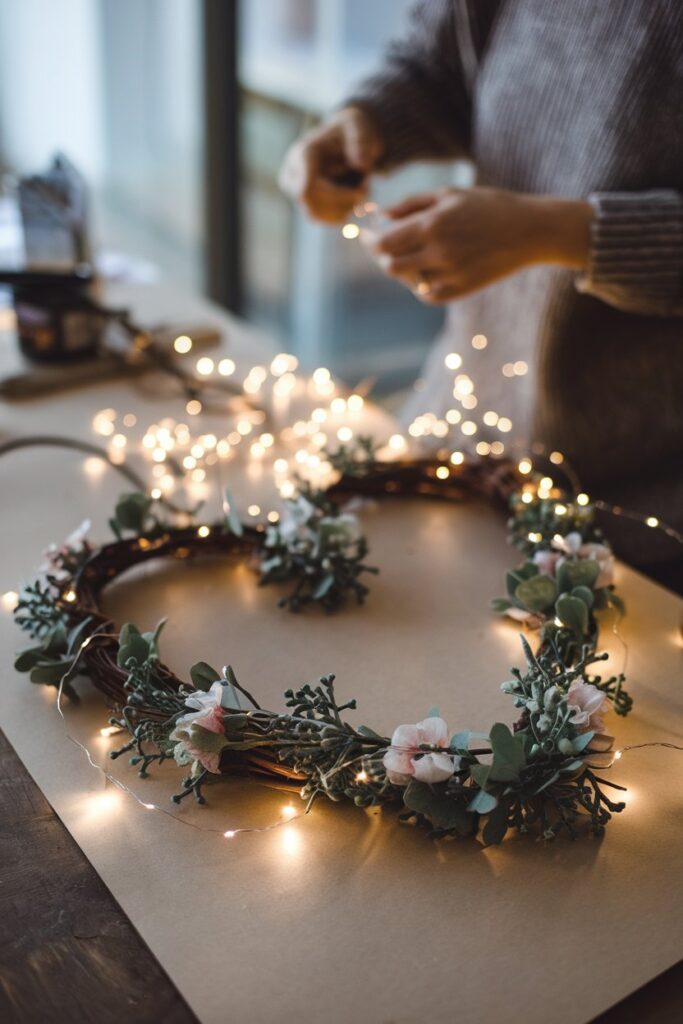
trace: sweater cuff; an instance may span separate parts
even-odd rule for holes
[[[683,303],[683,195],[673,190],[658,190],[646,192],[597,192],[588,197],[595,214],[591,227],[591,242],[587,272],[576,281],[578,290],[595,296],[617,307],[630,311],[666,315],[680,310]]]

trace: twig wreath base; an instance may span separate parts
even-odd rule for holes
[[[34,645],[17,656],[17,669],[77,700],[70,681],[77,675],[87,676],[112,706],[111,724],[127,730],[131,737],[112,757],[127,753],[143,778],[154,764],[173,759],[188,770],[175,803],[191,795],[203,804],[205,783],[223,776],[239,776],[300,793],[309,808],[318,796],[354,802],[359,807],[388,804],[401,808],[401,820],[426,827],[434,837],[480,836],[485,844],[500,843],[510,828],[551,839],[561,832],[576,836],[584,819],[596,835],[624,805],[606,793],[623,788],[598,774],[613,763],[612,738],[605,733],[602,716],[610,705],[621,715],[632,707],[621,676],[602,678],[592,668],[608,656],[596,653],[598,634],[596,612],[611,605],[623,612],[611,579],[612,551],[593,523],[592,508],[579,506],[566,494],[521,481],[508,464],[481,461],[448,482],[438,478],[433,460],[379,465],[369,455],[356,468],[341,461],[342,479],[326,492],[305,491],[291,502],[290,517],[271,530],[242,527],[228,498],[225,521],[212,525],[174,525],[159,519],[152,500],[141,494],[123,496],[110,523],[118,540],[95,548],[81,532],[50,552],[44,576],[22,591],[15,613],[17,623],[33,637]],[[464,730],[451,735],[435,708],[417,724],[397,727],[389,738],[364,725],[354,727],[342,716],[357,703],[337,701],[333,675],[285,694],[285,712],[264,710],[227,667],[219,672],[200,660],[191,670],[191,682],[178,679],[160,660],[159,641],[163,623],[152,633],[142,633],[130,622],[119,630],[99,609],[103,587],[135,565],[159,557],[189,558],[200,553],[251,559],[260,565],[261,583],[295,581],[294,594],[280,602],[295,610],[313,602],[332,612],[349,592],[362,601],[368,589],[357,582],[368,546],[343,501],[351,496],[425,496],[457,500],[472,491],[511,503],[510,540],[526,555],[524,564],[506,575],[508,597],[494,602],[494,610],[539,631],[536,652],[522,635],[525,664],[501,684],[518,710],[513,726],[497,722],[485,733]]]

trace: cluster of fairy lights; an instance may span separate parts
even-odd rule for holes
[[[257,365],[250,367],[242,379],[242,392],[251,402],[232,417],[231,429],[220,435],[194,428],[204,408],[198,398],[186,402],[187,423],[166,417],[143,428],[135,414],[109,408],[100,410],[93,419],[93,429],[106,443],[107,458],[120,465],[132,451],[150,463],[151,497],[159,501],[184,486],[192,492],[207,483],[207,474],[241,455],[249,474],[269,464],[275,488],[283,500],[296,495],[295,476],[302,476],[323,486],[332,478],[333,468],[323,453],[337,442],[348,444],[362,431],[365,399],[360,393],[344,393],[327,368],[318,368],[310,375],[296,374],[298,359],[289,353],[278,353],[267,367]],[[392,434],[377,454],[383,460],[397,459],[429,437],[443,444],[437,451],[436,479],[445,480],[472,455],[500,457],[506,454],[505,442],[498,435],[508,436],[514,426],[509,418],[488,409],[477,415],[479,404],[473,379],[462,370],[464,360],[458,352],[449,352],[444,359],[446,370],[453,373],[453,406],[440,418],[429,411],[419,415],[407,426],[408,439],[401,433]],[[200,825],[142,797],[98,763],[87,746],[68,734],[68,738],[84,752],[89,763],[112,785],[149,811],[157,811],[195,829],[231,839],[239,834],[266,832],[306,815],[289,803],[282,807],[279,821],[260,827],[217,828]],[[561,492],[549,475],[522,483],[522,502],[558,498],[554,511],[559,516],[572,513],[571,505],[560,501]],[[651,514],[646,516],[598,500],[592,503],[605,512],[637,521],[683,544],[683,535]],[[235,360],[202,356],[196,360],[195,371],[198,378],[232,377],[238,373]],[[275,523],[280,519],[277,509],[263,510],[257,503],[246,508],[248,517]],[[173,348],[179,357],[193,359],[193,341],[188,335],[176,337]],[[501,372],[507,378],[523,377],[529,370],[525,361],[503,364]],[[92,455],[83,462],[86,473],[94,478],[102,472],[106,463]],[[614,752],[610,766],[627,751],[652,746],[683,749],[663,742],[630,745]],[[572,478],[572,472],[561,452],[551,451],[546,458]],[[0,606],[12,613],[19,597],[15,591],[0,595]],[[521,475],[530,477],[535,469],[531,457],[523,456],[517,466]],[[489,340],[479,333],[470,340],[473,350],[485,350]],[[576,486],[573,501],[579,506],[587,506],[592,499]],[[111,724],[99,730],[100,738],[107,739],[124,730]],[[66,723],[62,706],[63,679],[57,694],[57,710]],[[356,225],[346,225],[345,238],[357,238]],[[307,408],[306,415],[289,423],[293,410]],[[209,537],[209,526],[198,525],[198,537]],[[363,769],[354,776],[359,785],[368,779]],[[100,634],[95,634],[83,641],[80,652]],[[459,433],[461,440],[457,448],[448,443]],[[68,590],[63,599],[75,601],[75,593]],[[540,534],[529,533],[529,541],[540,541]],[[260,399],[264,408],[255,407]]]

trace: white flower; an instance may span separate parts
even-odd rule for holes
[[[552,540],[552,547],[570,556],[574,556],[578,554],[583,542],[581,534],[575,531],[570,533],[565,536],[556,535]]]
[[[567,703],[570,714],[569,720],[580,732],[593,731],[603,733],[605,727],[602,713],[608,710],[609,706],[604,694],[599,688],[580,679],[576,679],[571,683],[567,692]]]
[[[296,499],[287,502],[279,523],[277,529],[282,542],[288,545],[297,540],[312,540],[312,532],[307,525],[316,512],[315,506],[303,496],[299,495]]]
[[[181,716],[176,723],[176,728],[186,728],[193,723],[200,724],[207,728],[204,719],[211,721],[215,718],[216,708],[220,709],[224,690],[224,684],[219,679],[213,683],[207,692],[197,690],[185,698],[185,705],[193,710]],[[211,731],[217,731],[214,727]]]
[[[461,758],[439,751],[420,751],[420,745],[435,747],[449,747],[448,729],[445,721],[439,717],[432,716],[414,725],[404,725],[397,728],[392,736],[391,745],[384,754],[383,761],[389,781],[396,785],[407,785],[413,777],[419,781],[431,784],[443,781],[451,777],[460,764]]]
[[[357,542],[361,536],[361,527],[357,516],[348,512],[332,517],[325,517],[320,520],[319,526],[321,530],[324,530],[328,537],[337,541],[340,545],[344,547]]]
[[[597,561],[600,567],[600,572],[594,585],[595,590],[611,585],[613,581],[615,560],[610,548],[603,544],[597,543],[588,543],[581,546],[579,553],[579,558],[590,559]]]

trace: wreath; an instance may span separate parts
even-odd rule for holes
[[[596,524],[594,506],[548,484],[547,478],[522,478],[511,465],[487,459],[444,473],[442,463],[430,460],[386,464],[375,462],[372,446],[365,440],[352,451],[341,449],[331,460],[342,476],[325,492],[300,483],[298,495],[286,502],[278,522],[251,528],[240,523],[232,497],[226,495],[221,523],[178,523],[165,513],[162,504],[141,493],[125,494],[118,502],[110,522],[116,540],[98,547],[87,538],[87,523],[61,546],[50,548],[41,576],[21,591],[14,619],[34,640],[18,657],[14,667],[76,701],[73,678],[85,674],[111,705],[111,730],[126,729],[130,739],[109,757],[127,754],[143,778],[154,764],[173,760],[187,771],[174,803],[191,795],[204,804],[206,783],[227,776],[239,776],[300,793],[308,810],[318,797],[352,801],[358,807],[390,804],[399,808],[402,821],[427,828],[433,837],[480,836],[485,844],[500,843],[510,828],[552,839],[562,831],[575,838],[585,820],[596,835],[624,805],[605,791],[623,789],[600,774],[617,759],[602,716],[610,709],[623,716],[632,708],[622,674],[602,678],[594,669],[608,655],[597,653],[599,614],[612,606],[621,615],[624,608],[614,589],[612,550]],[[492,601],[495,613],[522,621],[530,639],[521,634],[524,664],[500,685],[517,710],[513,726],[497,722],[485,733],[463,730],[452,734],[434,707],[421,722],[398,726],[390,737],[346,720],[343,713],[357,707],[354,699],[339,704],[332,674],[285,694],[285,711],[264,710],[228,666],[219,671],[199,660],[191,669],[191,681],[178,679],[160,660],[160,639],[164,622],[148,633],[127,622],[120,630],[99,610],[103,588],[128,569],[150,559],[211,554],[250,559],[262,584],[293,587],[279,602],[294,612],[316,605],[331,613],[350,597],[362,604],[368,593],[368,549],[358,517],[357,502],[392,495],[457,499],[473,491],[510,504],[509,538],[525,560],[506,574],[507,597]]]

